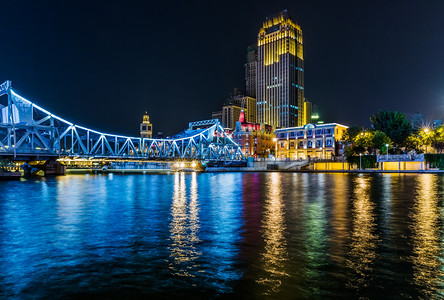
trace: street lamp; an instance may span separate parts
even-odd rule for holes
[[[429,133],[429,128],[424,128],[424,132],[427,136]],[[425,142],[426,148],[425,153],[427,153],[427,147],[428,139],[426,136]]]
[[[360,155],[360,170],[362,170],[362,153],[358,154]]]
[[[387,158],[387,162],[388,160],[388,150],[389,144],[384,145],[386,146],[386,151],[387,153],[386,152]]]
[[[275,143],[275,161],[277,157],[277,138],[273,138],[273,140]]]

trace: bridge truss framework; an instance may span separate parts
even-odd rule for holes
[[[12,91],[10,80],[0,85],[0,97],[7,95],[7,106],[1,105],[0,140],[0,155],[6,155],[15,157],[22,156],[41,156],[102,158],[117,159],[187,159],[210,160],[245,160],[240,148],[225,131],[217,119],[190,123],[188,129],[170,138],[159,139],[132,137],[104,133],[74,124],[55,115]]]

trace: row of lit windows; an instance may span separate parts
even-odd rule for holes
[[[298,148],[313,148],[313,141],[309,141],[303,142],[305,141],[300,141],[298,144]],[[333,145],[333,139],[326,139],[325,143],[325,147],[332,147]],[[316,140],[316,148],[322,148],[323,146],[323,141],[321,140]],[[281,142],[280,144],[280,148],[286,148],[286,144],[285,142]],[[290,148],[294,148],[295,146],[295,142],[290,142]]]
[[[324,135],[333,135],[335,129],[331,128],[327,128],[325,129],[318,129],[314,130],[310,129],[306,130],[294,131],[288,132],[289,139],[290,138],[303,138],[306,136],[307,138],[316,136],[316,137]],[[281,133],[277,133],[277,137],[280,138],[286,138],[287,136],[287,132],[279,132]]]
[[[302,90],[305,88],[294,83],[292,83],[292,87],[293,86]]]

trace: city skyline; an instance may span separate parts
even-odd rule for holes
[[[203,119],[216,110],[234,87],[245,90],[244,68],[248,46],[255,43],[257,32],[265,17],[286,9],[291,13],[304,30],[305,80],[305,97],[319,106],[322,119],[350,125],[367,125],[369,113],[379,109],[396,110],[410,114],[418,112],[425,114],[428,119],[442,118],[444,63],[439,53],[442,48],[442,18],[438,18],[444,10],[443,3],[431,2],[424,5],[402,2],[355,4],[351,2],[309,4],[305,2],[294,4],[278,1],[267,6],[262,2],[245,2],[232,9],[228,3],[217,11],[207,4],[174,4],[172,8],[141,5],[128,6],[121,2],[97,3],[84,7],[79,4],[25,3],[5,4],[0,23],[3,29],[3,46],[0,51],[3,60],[0,72],[0,81],[11,79],[15,89],[35,102],[68,119],[77,120],[80,124],[101,130],[136,136],[142,113],[148,110],[157,130],[169,135],[185,127],[188,122]],[[167,36],[175,36],[169,43]],[[233,23],[230,19],[243,21]]]

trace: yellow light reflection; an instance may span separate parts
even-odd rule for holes
[[[373,264],[376,257],[376,249],[378,241],[378,235],[376,234],[375,211],[375,205],[370,198],[370,184],[371,178],[362,175],[356,178],[353,192],[354,196],[353,203],[352,222],[353,226],[349,256],[347,262],[347,266],[354,274],[350,276],[347,286],[357,290],[371,285],[370,275],[373,269]]]
[[[437,189],[437,175],[429,174],[418,175],[415,202],[413,209],[413,226],[412,230],[413,236],[413,254],[412,258],[414,271],[413,278],[414,282],[419,288],[422,294],[427,298],[433,298],[437,291],[442,280],[444,273],[441,269],[442,264],[439,259],[442,255],[440,244],[440,231],[439,214],[440,210],[439,203],[439,195]]]
[[[343,266],[347,251],[347,245],[349,233],[348,224],[348,209],[347,205],[349,201],[349,195],[348,174],[336,174],[333,177],[333,187],[332,193],[333,197],[332,214],[331,224],[334,238],[331,239],[332,247],[329,249],[330,253],[330,258],[339,265]]]
[[[262,224],[263,236],[265,243],[265,247],[264,251],[261,255],[262,267],[266,275],[258,279],[257,283],[266,287],[265,295],[269,295],[273,292],[277,292],[282,283],[283,279],[289,276],[289,275],[285,269],[285,263],[288,259],[287,246],[287,242],[284,236],[284,232],[286,228],[284,217],[284,206],[282,196],[282,190],[281,173],[272,173],[270,180],[268,183],[268,196],[266,200],[264,210],[265,210]]]
[[[187,203],[185,173],[175,173],[174,191],[171,211],[172,219],[170,223],[170,236],[171,240],[170,253],[171,262],[169,267],[173,274],[181,276],[196,277],[189,271],[197,268],[196,261],[200,254],[196,249],[196,245],[199,241],[198,235],[199,227],[199,218],[198,214],[199,210],[197,199],[198,198],[197,187],[196,174],[192,173],[190,192],[190,202],[188,207]]]

